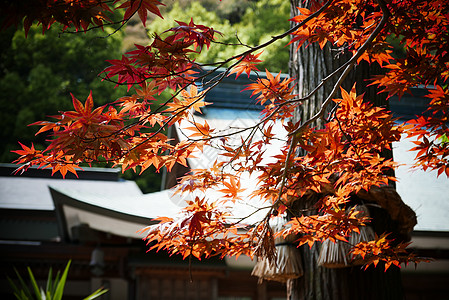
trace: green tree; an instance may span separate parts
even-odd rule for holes
[[[240,33],[244,34],[244,42],[250,45],[259,45],[269,40],[273,37],[286,31],[290,28],[288,20],[290,12],[290,6],[288,1],[282,0],[260,0],[253,5],[247,8],[241,22],[236,25],[236,29]],[[288,69],[289,53],[287,45],[289,38],[284,38],[279,42],[271,45],[265,48],[263,53],[259,58],[264,61],[259,67],[265,68],[273,72],[277,72],[281,71],[286,73]]]
[[[193,21],[197,24],[208,24],[223,35],[218,39],[220,43],[213,44],[208,51],[203,51],[197,58],[198,62],[207,64],[225,60],[247,49],[242,45],[230,46],[224,44],[237,44],[241,43],[252,46],[261,44],[269,40],[273,36],[286,31],[289,27],[288,19],[290,8],[288,1],[278,0],[262,0],[252,3],[244,2],[243,8],[239,5],[234,5],[217,2],[214,6],[208,1],[180,2],[175,2],[173,6],[169,7],[163,19],[154,19],[147,27],[150,36],[156,32],[160,33],[172,27],[177,26],[175,19],[186,23],[190,22],[190,16],[194,16]],[[265,61],[260,64],[260,70],[266,68],[274,72],[287,72],[289,56],[287,45],[289,39],[285,39],[279,43],[276,43],[265,48],[263,53],[259,58]]]

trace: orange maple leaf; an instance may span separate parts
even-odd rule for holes
[[[228,75],[228,76],[234,73],[236,74],[236,78],[237,78],[244,72],[248,75],[248,79],[249,78],[251,71],[259,71],[256,66],[259,63],[263,61],[258,59],[258,58],[263,52],[263,51],[257,54],[253,54],[251,53],[242,58],[240,62],[234,67]]]
[[[195,137],[201,137],[208,138],[213,131],[214,133],[214,129],[210,127],[206,120],[205,122],[204,120],[204,124],[196,123],[198,122],[193,123],[194,126],[184,128],[193,131],[195,132],[189,136],[190,138]]]
[[[227,198],[232,198],[233,200],[242,199],[239,195],[239,193],[245,190],[245,188],[241,188],[241,184],[239,179],[235,180],[235,176],[230,176],[229,181],[230,182],[224,181],[221,183],[227,188],[220,189],[219,191],[223,193],[225,193]]]
[[[211,104],[204,101],[205,93],[207,90],[198,92],[198,87],[194,84],[190,86],[189,92],[188,93],[185,89],[181,91],[181,95],[184,99],[184,103],[183,103],[185,107],[191,107],[196,111],[200,113],[202,113],[201,111],[201,107],[203,107],[209,104]]]

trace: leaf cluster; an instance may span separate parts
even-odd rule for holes
[[[22,142],[29,144],[33,142],[38,149],[44,149],[47,137],[43,135],[35,136],[35,128],[26,125],[45,119],[49,115],[55,114],[60,110],[70,109],[70,90],[86,96],[91,89],[97,97],[96,103],[101,105],[109,101],[113,101],[126,93],[126,88],[113,89],[114,84],[103,82],[96,76],[108,65],[106,59],[119,54],[122,35],[116,34],[108,38],[103,38],[105,33],[98,31],[92,31],[82,35],[65,33],[61,35],[58,27],[55,23],[43,36],[40,29],[36,26],[31,27],[27,38],[24,37],[24,30],[11,28],[1,35],[2,43],[0,81],[0,120],[2,145],[0,147],[0,161],[9,163],[15,157],[9,152],[17,147],[17,141],[19,137]],[[110,27],[104,30],[111,31]]]

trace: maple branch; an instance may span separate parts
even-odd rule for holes
[[[63,31],[63,33],[77,34],[78,33],[85,33],[89,31],[101,28],[102,30],[104,26],[116,25],[119,24],[121,25],[117,28],[111,33],[101,37],[95,37],[98,38],[107,38],[118,32],[120,30],[128,23],[131,18],[135,16],[138,11],[141,7],[143,0],[139,0],[139,4],[134,12],[128,17],[116,22],[111,22],[100,25],[89,27],[89,28],[78,31]],[[101,1],[105,3],[110,2],[115,2],[114,0],[111,0],[107,1]],[[132,1],[137,1],[135,0],[129,0]]]
[[[295,26],[281,34],[274,36],[268,41],[259,45],[255,46],[250,49],[233,56],[221,62],[210,65],[218,65],[217,69],[232,61],[236,59],[242,58],[251,53],[267,47],[277,41],[286,37],[307,23],[311,20],[316,17],[329,7],[333,0],[329,0],[318,10],[311,14],[302,21]],[[201,64],[205,66],[209,64],[207,64]],[[229,70],[233,67],[228,67]]]
[[[358,158],[360,162],[361,167],[369,174],[372,175],[374,175],[371,171],[367,170],[367,169],[363,163],[363,159],[360,154],[357,147],[356,146],[353,142],[353,138],[347,133],[343,130],[341,123],[337,115],[335,113],[335,118],[337,121],[338,126],[343,135],[349,143],[354,149],[354,152]]]
[[[281,184],[279,191],[278,198],[273,205],[274,207],[279,204],[277,203],[282,203],[281,197],[282,197],[283,190],[286,182],[288,171],[290,158],[293,152],[293,150],[296,146],[297,142],[297,137],[296,135],[291,138],[291,140],[288,152],[286,156],[286,158],[284,166],[284,170],[282,175]]]
[[[289,100],[288,102],[294,103],[298,102],[302,102],[309,99],[310,98],[315,94],[316,94],[321,87],[334,76],[337,74],[351,63],[351,61],[349,60],[335,70],[320,81],[320,82],[313,90],[309,92],[309,94],[301,98]]]
[[[130,19],[132,16],[130,18],[114,22],[105,23],[101,25],[98,25],[90,27],[86,29],[76,31],[72,31],[64,30],[59,34],[73,34],[86,33],[92,30],[99,29],[103,29],[104,25],[105,26],[117,25],[119,24],[121,25],[112,32],[104,36],[99,36],[94,38],[107,38],[111,36],[116,33],[123,28]]]
[[[133,147],[124,152],[119,158],[123,157],[131,151],[144,144],[161,132],[167,127],[168,128],[171,121],[200,101],[202,101],[210,90],[216,86],[222,81],[226,74],[220,74],[218,79],[212,86],[205,90],[202,96],[188,106],[178,110],[168,118],[160,128],[144,140]],[[158,113],[169,103],[181,93],[181,91],[185,90],[188,86],[183,87],[177,91],[168,99],[165,102],[158,106],[156,110],[139,117],[139,120],[127,125],[113,133],[112,132],[109,136],[119,135],[129,129],[133,127],[144,123],[147,118],[153,115]],[[188,71],[188,70],[179,72],[178,74],[171,74],[160,78],[164,78],[175,75],[179,75]],[[204,75],[198,78],[203,78],[214,72],[214,70],[208,72]],[[191,81],[186,79],[190,84],[190,85],[195,83],[197,79]],[[145,78],[142,82],[147,80]],[[108,160],[113,161],[114,159]]]
[[[370,35],[363,45],[359,48],[357,52],[350,60],[326,77],[321,82],[309,95],[305,97],[306,99],[311,97],[324,83],[341,70],[345,68],[344,72],[340,76],[326,100],[323,103],[318,113],[304,123],[288,135],[292,136],[291,141],[284,166],[284,171],[282,177],[281,185],[279,191],[278,198],[273,205],[271,210],[267,214],[264,219],[265,220],[270,216],[278,203],[282,202],[281,198],[287,177],[289,161],[295,147],[297,141],[297,137],[296,133],[300,132],[306,128],[310,124],[323,115],[326,108],[329,105],[337,91],[338,87],[340,87],[346,77],[356,63],[358,58],[363,54],[371,43],[384,27],[390,15],[388,9],[382,0],[377,0],[383,12],[383,15],[381,20],[374,30]]]
[[[232,168],[234,169],[234,168],[231,164],[237,159],[242,150],[244,146],[248,142],[253,138],[258,127],[256,126],[252,128],[250,133],[242,143],[237,149],[238,149],[234,156],[225,164],[223,165],[222,169],[224,169],[227,165],[231,165]]]
[[[140,146],[159,133],[176,117],[194,104],[203,99],[209,91],[219,84],[227,74],[229,74],[231,69],[241,61],[247,55],[260,49],[264,48],[280,39],[284,38],[304,25],[312,19],[319,15],[323,11],[329,7],[333,0],[329,0],[322,7],[289,30],[279,35],[272,37],[272,39],[264,43],[225,60],[220,63],[214,64],[218,66],[204,75],[190,82],[191,84],[206,77],[206,76],[215,72],[220,67],[233,60],[238,59],[221,74],[216,76],[220,77],[212,86],[208,88],[201,99],[199,99],[191,104],[191,105],[171,116],[167,122],[158,130],[144,141],[143,141],[127,151],[122,157],[127,153]],[[128,125],[118,132],[117,133],[123,132],[125,130],[144,122],[145,117],[133,124]],[[148,116],[158,112],[161,108],[170,102],[174,97],[180,93],[179,91],[159,107],[156,111],[149,114]],[[253,128],[268,120],[268,117],[252,127]],[[237,134],[252,128],[249,128],[234,133],[232,134]],[[280,109],[278,108],[269,115],[272,116]],[[171,74],[160,78],[165,78],[173,74]],[[105,79],[110,80],[106,75]],[[180,74],[187,72],[183,71]],[[201,66],[207,65],[206,63]],[[147,79],[143,79],[144,82]],[[209,84],[212,81],[208,81]]]
[[[341,85],[346,77],[350,72],[352,68],[356,63],[358,58],[364,53],[372,42],[382,30],[387,21],[390,16],[390,13],[388,9],[383,0],[377,0],[382,10],[383,14],[381,19],[379,23],[362,46],[358,50],[356,54],[348,61],[345,69],[338,79],[331,92],[326,99],[322,104],[320,109],[317,113],[288,135],[294,135],[299,132],[303,130],[309,125],[319,118],[323,116],[325,111],[326,107],[332,102],[333,98],[337,92],[337,90]]]
[[[290,134],[292,135],[304,129],[304,128],[324,114],[324,110],[332,100],[338,88],[349,73],[356,61],[363,53],[372,41],[378,34],[383,27],[388,17],[384,17],[389,14],[388,10],[385,5],[382,9],[384,12],[381,22],[379,24],[367,40],[353,57],[348,61],[334,71],[325,78],[321,80],[320,84],[313,89],[308,95],[300,99],[290,100],[280,104],[271,114],[263,119],[255,125],[226,135],[214,136],[209,138],[196,140],[194,141],[207,140],[215,138],[226,137],[232,135],[241,133],[247,130],[253,129],[271,118],[282,106],[300,101],[303,101],[311,97],[332,77],[346,67],[345,70],[338,80],[331,93],[323,103],[319,112],[309,120]],[[310,15],[297,25],[284,33],[274,37],[269,41],[263,44],[254,47],[240,54],[234,56],[220,63],[214,64],[219,66],[209,72],[209,74],[217,70],[221,66],[239,57],[239,60],[223,72],[219,78],[208,90],[210,90],[216,86],[230,71],[230,69],[241,61],[244,56],[263,48],[295,31],[302,26],[325,10],[332,2],[332,0],[330,0],[323,5],[319,10]],[[201,77],[205,78],[208,74]]]
[[[272,205],[268,205],[270,206],[258,207],[253,207],[255,210],[247,215],[243,217],[228,217],[228,219],[238,219],[238,221],[231,223],[230,226],[235,226],[241,223],[245,220],[251,217],[261,211],[264,210],[272,208]]]
[[[211,41],[212,43],[220,45],[229,46],[241,46],[252,49],[250,48],[254,47],[249,45],[248,45],[242,42],[237,33],[237,30],[235,33],[235,38],[237,39],[238,43],[229,43],[212,40]],[[216,63],[203,64],[203,66],[209,65],[213,65],[220,64],[220,62]]]
[[[263,136],[268,139],[282,141],[280,142],[285,142],[285,144],[288,140],[278,137],[271,137],[267,135],[266,134],[260,127],[259,125],[257,128],[260,132],[262,135]],[[260,123],[259,124],[260,126]]]
[[[279,103],[277,107],[268,115],[252,126],[246,127],[230,133],[212,136],[208,138],[192,139],[192,141],[203,141],[220,138],[227,137],[238,134],[242,133],[248,130],[253,130],[258,128],[260,131],[260,126],[267,121],[272,119],[272,118],[283,106],[292,104],[292,101],[284,100],[281,96],[277,95],[277,100],[283,100],[283,103]],[[205,98],[206,94],[222,81],[225,76],[230,70],[228,67],[224,72],[214,77],[220,77],[216,81],[213,86],[208,88],[205,92],[201,99]],[[217,67],[204,76],[203,77],[207,76],[219,68]],[[258,72],[255,73],[259,79],[261,78]],[[262,83],[266,88],[270,87]],[[200,100],[200,99],[192,103],[193,104]],[[207,82],[212,82],[212,79],[209,81]],[[275,89],[271,91],[276,92]],[[184,134],[186,137],[188,136]]]
[[[219,79],[210,87],[206,90],[204,92],[197,100],[193,101],[190,105],[186,107],[181,109],[174,114],[171,115],[158,130],[150,135],[150,136],[140,143],[139,143],[126,152],[128,153],[141,145],[142,145],[148,141],[162,131],[166,127],[168,128],[171,121],[184,112],[189,109],[195,104],[198,102],[203,100],[209,91],[219,84],[223,79],[227,73],[225,72],[221,74],[220,73]],[[169,99],[172,99],[181,92],[181,90],[185,90],[185,87],[175,93],[175,96],[173,96]],[[161,109],[164,105],[161,105],[157,110]],[[164,104],[168,104],[169,100],[167,100]],[[143,122],[143,118],[142,120],[138,121],[138,123]],[[151,114],[147,115],[151,117]],[[136,124],[132,125],[135,126]]]

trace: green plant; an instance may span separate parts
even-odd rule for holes
[[[15,297],[20,300],[29,300],[33,299],[42,300],[61,300],[62,298],[65,285],[71,261],[69,261],[62,274],[58,271],[55,278],[52,280],[52,269],[50,268],[46,285],[45,290],[37,284],[36,280],[30,267],[27,267],[28,272],[30,279],[30,283],[28,285],[16,269],[14,269],[20,284],[16,285],[13,280],[8,277],[8,280],[12,288],[13,288]],[[107,289],[100,288],[88,296],[83,299],[88,300],[94,299],[100,296],[108,291]]]

